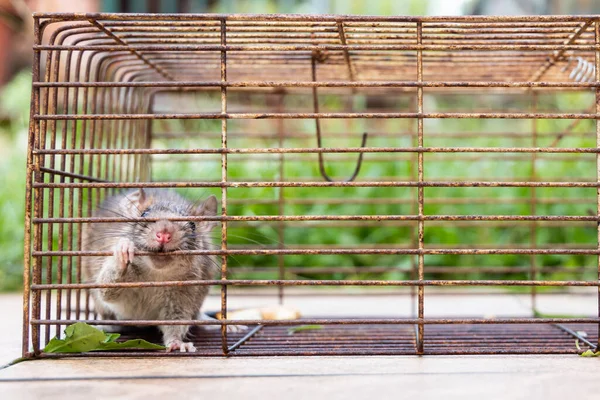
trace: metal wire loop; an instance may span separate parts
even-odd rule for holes
[[[348,178],[338,182],[353,182],[359,174],[362,164],[364,153],[361,152],[358,157],[356,166],[351,176]],[[325,170],[323,153],[318,153],[319,171],[324,180],[328,182],[337,182],[329,176]],[[323,62],[324,60],[318,56],[314,51],[311,58],[311,70],[313,83],[317,81],[316,70],[316,62]],[[317,141],[317,147],[322,149],[322,140],[320,118],[315,118],[315,122]],[[317,87],[312,87],[313,101],[313,107],[314,113],[319,113],[318,92]],[[368,133],[364,131],[360,148],[364,148],[366,145]]]
[[[562,69],[563,72],[570,68],[572,64],[576,61],[577,65],[572,69],[569,75],[569,79],[575,80],[577,82],[593,82],[595,79],[595,67],[594,63],[588,61],[581,57],[569,57],[567,64]]]

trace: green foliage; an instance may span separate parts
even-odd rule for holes
[[[0,106],[7,122],[0,125],[0,290],[18,290],[22,276],[25,163],[30,77],[29,71],[23,71],[0,93]],[[265,188],[228,188],[228,215],[237,215],[407,215],[416,213],[416,188]],[[284,242],[288,248],[379,247],[415,248],[417,223],[367,222],[350,226],[330,222],[290,223],[283,231],[277,222],[253,223],[228,223],[228,242],[230,246],[277,248]],[[535,207],[536,215],[595,215],[595,188],[434,188],[425,188],[425,215],[458,215],[483,214],[529,215],[534,210],[528,201],[534,193],[538,199],[559,198],[560,202],[539,202]],[[416,257],[407,255],[249,256],[229,257],[230,277],[242,279],[273,279],[279,277],[279,265],[283,261],[287,267],[304,267],[301,272],[285,272],[285,279],[411,279]],[[485,223],[462,224],[450,222],[427,223],[425,230],[426,247],[527,247],[531,246],[560,247],[564,243],[590,247],[596,244],[596,227],[593,222],[561,227],[537,224],[535,244],[531,234],[533,224],[518,222],[490,229]],[[425,278],[433,279],[529,279],[528,267],[534,259],[540,267],[566,266],[570,271],[538,273],[538,279],[593,279],[592,272],[575,272],[579,267],[594,265],[594,256],[553,255],[529,256],[510,255],[482,256],[437,255],[425,257]],[[530,134],[534,123],[526,120],[430,119],[424,121],[425,146],[456,146],[525,147],[534,145]],[[534,174],[532,155],[520,153],[521,160],[514,160],[508,155],[469,153],[470,161],[465,161],[453,154],[425,154],[425,180],[531,180]],[[358,146],[362,132],[369,132],[368,146],[414,146],[415,121],[400,119],[390,120],[321,120],[324,147]],[[283,176],[279,175],[278,154],[229,154],[228,181],[322,180],[315,154],[290,154],[284,156]],[[181,133],[179,138],[154,138],[152,146],[156,148],[220,148],[221,120],[174,120],[153,122],[155,135],[168,132]],[[153,157],[153,181],[221,181],[221,154],[208,155]],[[451,112],[484,110],[528,110],[530,106],[528,97],[506,94],[438,96],[426,92],[425,105],[427,111]],[[544,181],[561,180],[596,180],[595,154],[578,154],[576,160],[563,160],[565,155],[538,155],[535,164],[535,179]],[[394,155],[366,153],[358,180],[390,180],[407,181],[416,179],[416,155],[408,153]],[[229,120],[227,132],[240,134],[228,136],[228,145],[233,148],[278,147],[277,122],[266,120]],[[554,112],[584,112],[594,101],[592,92],[559,92],[539,95],[539,110]],[[177,112],[220,111],[220,95],[201,94],[165,102],[166,109]],[[308,135],[308,140],[286,135],[283,147],[316,147],[315,125],[313,120],[285,120],[282,131]],[[274,102],[266,96],[231,90],[228,98],[233,112],[243,110],[272,111]],[[330,94],[324,88],[320,97],[321,111],[340,112],[351,106],[357,111],[366,110],[373,98],[359,94],[348,103],[344,97]],[[572,132],[556,143],[557,147],[595,147],[595,136],[580,134],[595,130],[594,121],[581,121]],[[327,174],[339,179],[347,177],[355,166],[356,154],[324,154]],[[573,121],[544,119],[535,122],[539,134],[536,146],[549,146],[557,138],[549,133],[564,131]],[[429,272],[428,266],[489,267],[520,267],[521,271],[512,273],[456,272],[451,273]],[[301,94],[285,96],[283,107],[286,111],[307,109],[311,98]],[[414,92],[397,96],[385,107],[403,111],[414,109]],[[44,281],[56,280],[58,263],[62,263],[62,282],[75,277],[75,268],[66,268],[67,258],[55,259],[52,276],[43,276]],[[214,194],[220,197],[220,188],[181,189],[182,194],[194,200]],[[340,13],[364,13],[360,5],[337,1],[332,3]],[[73,199],[87,205],[98,193],[74,191]],[[50,234],[50,245],[56,250],[61,237],[56,226]],[[344,272],[321,273],[312,267],[348,267]],[[66,249],[65,238],[70,228],[76,238],[78,226],[63,226],[62,250]],[[79,143],[85,123],[70,124]],[[275,135],[273,139],[259,141],[250,137],[254,133]],[[379,200],[385,198],[391,202],[376,204],[357,203],[351,200]],[[262,267],[260,272],[237,271],[239,266]],[[388,273],[369,272],[364,267],[388,267]],[[479,132],[467,139],[445,134]],[[277,201],[284,196],[289,200],[281,211]],[[486,198],[492,202],[463,202],[467,199]],[[397,160],[380,163],[377,159],[394,156]],[[399,133],[394,136],[376,136],[374,132]],[[508,136],[504,132],[523,133],[522,137]],[[112,168],[104,158],[100,168]],[[247,12],[253,12],[251,1],[246,3]],[[59,196],[55,190],[55,216]],[[570,201],[576,198],[590,199],[582,202]],[[220,232],[214,232],[215,241],[220,238]],[[387,8],[373,13],[388,13]],[[331,199],[348,200],[335,203]],[[446,202],[434,201],[446,197]]]
[[[0,124],[0,291],[15,290],[21,287],[22,277],[24,228],[23,227],[24,214],[25,172],[26,162],[25,153],[27,145],[27,129],[29,110],[31,75],[30,71],[23,71],[0,91],[0,112],[6,119],[4,123]]]
[[[54,338],[47,344],[43,351],[47,353],[78,353],[94,351],[106,351],[136,349],[137,350],[165,350],[164,346],[154,344],[141,339],[136,339],[120,342],[115,341],[121,336],[115,333],[108,334],[87,324],[80,322],[68,326],[64,331],[65,335],[65,339]]]
[[[293,335],[299,332],[308,331],[320,330],[323,329],[323,325],[300,325],[302,326],[291,327],[287,329],[288,335]]]
[[[234,188],[228,189],[228,215],[278,215],[280,211],[277,202],[281,195],[288,200],[283,211],[287,215],[399,215],[416,214],[416,188],[363,188],[343,187],[339,188]],[[285,277],[295,279],[410,279],[416,257],[399,255],[296,255],[292,256],[243,256],[229,257],[230,276],[241,279],[274,279],[278,277],[278,266],[282,258],[287,267],[305,267],[301,273],[286,272]],[[288,248],[415,247],[417,223],[368,223],[345,227],[330,222],[290,223],[285,229],[283,240]],[[527,215],[533,213],[529,201],[534,191],[530,188],[433,188],[425,188],[425,215],[467,215],[472,214]],[[532,121],[510,120],[425,120],[425,146],[446,146],[521,147],[532,146]],[[425,180],[488,181],[533,180],[532,157],[526,153],[513,160],[510,156],[478,153],[468,153],[472,160],[467,161],[452,154],[439,155],[425,154]],[[464,248],[516,248],[532,246],[531,223],[518,222],[490,229],[488,222],[472,223],[466,227],[453,222],[428,223],[425,230],[425,243],[431,248],[454,246]],[[437,255],[425,257],[426,279],[529,279],[528,267],[534,257],[524,255],[472,256]],[[279,176],[278,155],[251,156],[231,154],[228,158],[228,181],[322,181],[316,155],[284,155],[283,177]],[[413,121],[401,120],[322,120],[324,147],[357,146],[362,132],[399,132],[398,136],[369,136],[368,146],[414,146],[414,139],[404,134],[414,129]],[[594,188],[536,188],[537,199],[562,198],[559,202],[538,202],[535,215],[585,215],[596,208]],[[481,109],[527,109],[529,99],[522,96],[506,95],[466,96],[425,96],[431,111],[450,112]],[[181,138],[156,139],[152,145],[160,147],[193,148],[219,147],[220,121],[170,121],[155,125],[154,132],[212,132],[212,137],[182,134]],[[154,162],[153,178],[160,181],[197,179],[220,181],[220,156],[203,155],[181,163]],[[577,161],[555,161],[555,154],[536,157],[536,180],[595,180],[594,158],[579,154]],[[233,148],[278,147],[276,124],[265,120],[230,120],[228,145]],[[378,158],[391,156],[384,154],[366,154],[358,180],[416,180],[416,156],[400,154],[397,162],[377,162]],[[228,245],[277,248],[281,239],[277,223],[229,223],[228,228]],[[565,243],[587,246],[595,245],[595,225],[584,223],[567,227],[547,226],[539,223],[535,246],[560,247]],[[587,93],[540,95],[540,110],[585,109],[592,98]],[[308,135],[308,140],[285,136],[283,147],[315,147],[313,120],[285,120],[282,131]],[[325,154],[326,172],[337,179],[343,179],[354,168],[356,155]],[[593,257],[579,256],[545,255],[534,258],[541,267],[564,266],[571,268],[593,265]],[[500,273],[471,272],[435,273],[427,271],[429,266],[488,267],[520,267],[522,272]],[[564,137],[557,146],[595,147],[594,138],[578,134],[593,131],[593,124],[583,120],[575,129],[576,135]],[[548,146],[555,138],[554,133],[566,129],[570,121],[536,121],[539,136],[537,146]],[[232,103],[262,111],[268,105],[264,96],[231,94]],[[218,108],[219,97],[200,96],[180,102],[206,111]],[[338,96],[325,94],[320,97],[322,111],[343,112],[345,105]],[[298,110],[306,106],[307,96],[290,95],[285,98],[285,110]],[[573,278],[574,272],[538,273],[538,278],[558,279]],[[324,273],[311,271],[312,267],[348,267],[346,272]],[[186,189],[184,195],[193,196],[220,195],[220,190],[209,189],[195,192]],[[388,105],[391,109],[407,109],[407,100],[401,96]],[[362,110],[369,102],[365,95],[353,98],[355,110]],[[238,266],[266,267],[267,271],[252,273],[235,271]],[[382,274],[365,271],[366,266],[390,267],[391,271]],[[251,140],[252,133],[273,134],[274,140]],[[467,139],[450,135],[450,133],[482,132]],[[389,203],[365,204],[353,200],[374,200],[388,198]],[[587,198],[589,202],[569,202],[574,197]],[[523,136],[505,136],[503,132],[517,132]],[[591,278],[591,273],[577,275],[577,279]],[[329,202],[332,198],[349,200],[337,203]],[[477,198],[488,198],[488,202],[478,202]],[[434,201],[446,197],[448,202]]]

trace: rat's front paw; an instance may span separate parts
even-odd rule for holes
[[[165,350],[168,352],[176,351],[185,352],[196,352],[196,349],[192,342],[183,342],[179,340],[175,340],[168,342],[166,345],[167,349]]]
[[[129,239],[121,238],[115,246],[114,251],[114,255],[118,266],[121,273],[124,273],[126,270],[128,265],[133,262],[134,257],[134,253],[135,247],[133,242]]]

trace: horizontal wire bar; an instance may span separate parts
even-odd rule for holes
[[[415,221],[327,221],[327,228],[334,228],[385,227],[415,227]],[[458,228],[484,229],[503,228],[514,228],[514,224],[510,221],[489,221],[474,227],[473,221],[453,221],[452,226]],[[285,224],[288,229],[324,228],[319,222],[299,221],[281,222]],[[557,221],[538,221],[537,223],[541,225],[545,228],[557,228],[574,227],[570,224],[579,224],[579,222]],[[446,223],[443,221],[430,221],[429,224],[433,227],[440,228]],[[257,225],[267,224],[258,221]]]
[[[409,273],[413,272],[412,267],[382,266],[356,266],[348,265],[346,266],[331,267],[305,266],[285,266],[285,272],[293,274],[314,274],[338,272],[349,274],[364,273],[396,272],[405,273]],[[456,265],[452,266],[424,266],[425,273],[460,274],[468,272],[484,272],[495,273],[518,272],[529,272],[530,265],[514,266],[473,266]],[[539,272],[564,272],[579,273],[587,271],[591,272],[598,268],[594,266],[546,266],[537,268]],[[243,266],[231,266],[231,274],[264,273],[277,273],[277,266],[265,267]]]
[[[428,244],[433,248],[446,249],[477,249],[479,248],[484,249],[488,248],[507,249],[513,248],[520,249],[528,249],[532,248],[541,249],[554,249],[558,245],[562,249],[593,249],[597,247],[590,243],[574,242],[546,243],[534,246],[516,243],[501,244],[493,243],[478,243],[478,247],[470,244],[446,244],[437,242]],[[367,248],[374,249],[410,249],[411,247],[408,241],[403,242],[398,242],[389,243],[369,243]],[[262,243],[258,245],[248,244],[238,244],[230,245],[230,249],[265,249],[278,248],[278,245],[272,244]],[[304,244],[300,242],[287,243],[288,248],[317,249],[324,248],[319,244]],[[335,244],[329,244],[328,249],[348,249],[365,248],[366,244],[360,244],[343,245]],[[471,227],[474,229],[482,229],[488,227],[480,225]],[[591,224],[586,227],[590,230],[595,226]],[[317,229],[324,229],[321,225]],[[417,224],[412,224],[413,229]]]
[[[418,355],[413,348],[387,349],[376,348],[362,349],[348,349],[328,347],[328,350],[320,349],[296,349],[288,345],[285,349],[278,348],[273,350],[240,350],[227,353],[226,357],[281,357],[290,356],[294,357],[303,356],[385,356]],[[427,347],[422,355],[434,356],[441,355],[518,355],[545,354],[549,355],[564,354],[576,354],[581,353],[575,348],[563,348],[559,349],[521,346],[506,349],[502,348],[484,348],[480,349],[469,347],[458,349],[443,348],[439,349],[431,349]],[[180,357],[224,357],[223,351],[215,350],[198,350],[194,353],[137,351],[133,352],[120,351],[76,353],[41,353],[35,357],[46,359],[58,359],[68,357],[120,357],[135,358],[144,357],[175,358]]]
[[[402,248],[380,249],[363,248],[359,249],[239,249],[217,250],[193,250],[162,252],[150,252],[144,251],[136,252],[136,255],[164,257],[182,256],[234,255],[331,255],[350,254],[373,255],[485,255],[533,255],[537,254],[564,255],[600,255],[600,249],[484,249],[420,249]],[[32,251],[32,257],[52,257],[59,256],[74,257],[111,256],[114,252],[104,251]]]
[[[454,319],[426,318],[421,319],[415,318],[403,318],[344,319],[309,318],[293,320],[216,320],[212,321],[200,320],[86,320],[49,320],[31,319],[31,325],[53,325],[60,324],[65,325],[79,322],[83,322],[92,325],[142,326],[175,325],[203,326],[208,325],[255,325],[278,326],[309,325],[363,325],[367,324],[382,325],[405,325],[424,324],[437,325],[460,324],[545,324],[568,323],[595,323],[600,322],[600,318],[596,317],[588,318],[496,318],[492,319],[474,318],[458,318]]]
[[[485,181],[423,181],[379,182],[375,181],[369,182],[288,182],[230,182],[154,182],[92,183],[33,183],[33,188],[76,188],[80,189],[89,188],[194,188],[217,187],[246,188],[279,187],[445,187],[449,188],[454,187],[540,187],[593,188],[600,187],[600,182],[515,182],[503,181],[499,182]]]
[[[551,33],[560,32],[562,38],[567,39],[566,35],[572,33],[574,28],[580,28],[583,21],[561,20],[550,24],[546,21],[530,21],[525,25],[499,21],[471,23],[455,21],[446,21],[446,23],[429,23],[424,26],[424,37],[428,37],[433,33],[478,34],[482,32],[520,33],[525,32]],[[299,27],[302,31],[325,33],[339,31],[333,21],[315,21],[308,24],[297,21],[285,21],[249,20],[243,21],[229,20],[226,29],[228,33],[243,32],[287,32],[287,28],[292,32],[297,32]],[[113,20],[104,22],[106,26],[113,27],[115,31],[124,31],[128,29],[135,32],[151,29],[160,29],[170,32],[179,29],[194,28],[194,32],[199,31],[205,31],[220,32],[220,22],[212,21],[155,20],[150,21],[133,19],[119,21]],[[402,23],[397,21],[393,24],[374,21],[370,23],[355,21],[345,28],[350,33],[358,32],[381,33],[395,32],[416,34],[416,24],[406,22]],[[582,33],[590,36],[594,33],[590,31]],[[477,28],[476,32],[470,29]],[[86,27],[82,25],[78,27]]]
[[[586,119],[593,120],[600,119],[600,114],[568,113],[355,113],[340,112],[336,113],[184,113],[174,114],[170,113],[144,114],[47,114],[43,115],[37,114],[33,115],[33,120],[141,120],[178,119],[320,119],[416,119],[420,118],[431,119]]]
[[[408,198],[387,198],[383,197],[371,198],[331,198],[303,197],[304,198],[284,199],[285,204],[304,205],[313,205],[316,203],[332,205],[339,204],[370,205],[376,204],[381,205],[413,204],[416,199]],[[446,205],[465,204],[496,204],[500,201],[504,204],[515,204],[530,203],[530,198],[504,197],[468,197],[437,197],[428,199],[428,204],[442,204]],[[566,203],[573,204],[591,204],[596,202],[595,198],[575,197],[545,197],[536,199],[536,204],[562,204]],[[250,205],[264,204],[269,205],[278,203],[278,199],[258,199],[236,198],[228,200],[230,204],[252,204]]]
[[[241,280],[224,279],[220,280],[196,280],[174,281],[99,283],[59,284],[31,284],[31,290],[76,289],[122,288],[166,287],[181,286],[216,286],[220,285],[237,286],[409,286],[413,287],[421,285],[428,286],[538,286],[581,287],[600,287],[600,281],[549,281],[513,280],[253,280],[249,279]]]
[[[359,82],[351,81],[246,81],[223,82],[219,81],[133,81],[131,82],[34,82],[33,87],[111,87],[121,88],[134,87],[231,87],[235,88],[254,87],[352,87],[433,87],[440,88],[447,87],[514,88],[560,88],[564,87],[593,88],[600,87],[600,82],[575,82],[571,81],[561,82],[529,82],[467,81],[446,82],[442,81],[426,81],[422,82],[412,81],[363,81]]]
[[[73,21],[80,20],[84,21],[89,19],[100,20],[135,21],[205,21],[216,22],[225,21],[229,23],[238,21],[264,23],[277,21],[286,22],[310,22],[314,23],[323,22],[384,22],[393,23],[436,22],[454,22],[458,23],[467,22],[493,23],[506,22],[514,23],[519,22],[587,22],[599,20],[600,15],[546,15],[524,16],[432,16],[369,16],[365,15],[293,14],[209,14],[196,13],[182,14],[166,13],[162,14],[146,13],[70,13],[48,12],[34,12],[33,17],[38,18],[67,19]]]
[[[364,349],[353,349],[328,347],[328,349],[297,349],[288,345],[285,349],[279,348],[272,350],[251,350],[245,349],[227,353],[226,357],[246,357],[319,356],[384,356],[417,355],[413,347],[396,349],[372,348]],[[438,349],[426,347],[425,351],[421,355],[435,356],[440,355],[519,355],[544,354],[548,355],[565,354],[576,354],[581,353],[575,348],[547,348],[523,346],[508,348],[473,348],[469,346],[457,349],[444,348]],[[194,353],[137,351],[133,352],[120,351],[76,353],[41,353],[35,357],[50,359],[58,359],[68,357],[105,357],[110,356],[115,357],[156,357],[165,358],[188,357],[224,357],[223,352],[218,350],[198,350]]]
[[[390,205],[413,204],[416,199],[406,198],[387,198],[383,197],[371,198],[328,198],[305,197],[301,198],[288,198],[284,199],[285,204],[302,205],[313,205],[316,203],[332,205],[341,204],[368,205]],[[436,197],[428,200],[428,204],[442,204],[446,205],[465,204],[497,204],[499,200],[504,204],[515,204],[530,203],[530,198],[504,197]],[[581,197],[550,197],[546,198],[536,198],[537,204],[590,204],[595,203],[596,199]],[[279,203],[279,199],[262,199],[234,198],[229,200],[229,204],[243,205],[248,204],[255,205],[259,204],[264,205],[270,205]],[[33,220],[42,223],[63,222],[67,223],[70,221],[58,221],[53,218],[39,218]],[[80,219],[72,218],[75,223]]]
[[[346,45],[332,44],[302,45],[291,45],[287,44],[275,45],[229,45],[207,44],[183,45],[179,44],[143,45],[137,45],[133,44],[125,46],[121,45],[32,45],[34,51],[77,51],[128,52],[132,50],[145,51],[169,51],[174,52],[179,51],[184,52],[188,51],[259,52],[285,52],[340,51],[362,51],[369,50],[392,51],[470,51],[510,51],[514,52],[525,51],[551,51],[555,50],[600,51],[600,45],[590,44],[554,44],[550,45],[540,44],[487,44],[483,45],[469,44],[451,44],[445,45],[423,44],[419,45],[415,44],[350,44]]]
[[[133,217],[129,218],[117,217],[90,217],[68,218],[34,218],[32,222],[37,224],[60,223],[103,223],[126,222],[154,222],[162,220],[169,221],[285,221],[359,221],[363,220],[374,221],[496,221],[546,221],[595,222],[600,221],[600,216],[582,216],[526,215],[522,216],[516,215],[394,215],[268,215],[230,216],[196,216],[153,218],[143,218]]]
[[[494,180],[493,182],[508,182],[503,180],[495,180],[501,178],[498,176],[465,176],[455,177],[444,175],[440,176],[435,176],[428,178],[432,180],[442,179],[446,181],[459,181],[463,179],[470,179],[473,181],[482,181],[489,179],[489,181]],[[378,182],[392,182],[396,180],[410,179],[414,177],[412,175],[397,175],[370,177],[371,179],[376,178]],[[574,178],[571,176],[552,176],[558,181],[570,181],[580,183],[593,182],[593,178],[586,179],[582,179],[582,176]],[[294,176],[294,182],[312,182],[316,177],[312,175],[310,176]],[[243,182],[260,182],[265,180],[253,179],[255,176],[238,176],[236,180]],[[188,182],[193,183],[198,181],[191,179],[187,180],[179,179],[173,179],[171,180],[161,180],[153,181],[158,183],[163,182],[171,182],[175,183]],[[356,178],[355,182],[369,182],[366,177],[364,178]],[[216,177],[208,182],[220,182]],[[529,176],[521,178],[526,179],[532,178]],[[236,182],[233,179],[232,182]]]
[[[479,131],[473,132],[455,132],[443,133],[439,131],[426,132],[428,138],[459,138],[496,137],[505,137],[522,140],[531,138],[531,132],[504,132],[500,131],[484,132]],[[190,132],[182,132],[172,131],[170,132],[161,132],[153,134],[153,140],[162,139],[184,139],[214,138],[219,137],[219,132],[201,131],[193,131],[194,136],[190,136]],[[263,139],[278,139],[278,133],[271,133],[259,132],[255,130],[249,130],[245,132],[228,132],[228,137],[232,138],[235,137],[258,140]],[[592,132],[555,132],[539,132],[537,136],[547,137],[564,136],[566,135],[574,137],[591,137],[595,134]],[[402,132],[393,131],[369,131],[369,137],[386,137],[415,136],[415,132],[406,131]],[[314,140],[313,134],[308,132],[292,131],[285,131],[284,138],[292,140]],[[328,132],[328,137],[361,137],[363,132],[341,132]]]
[[[331,153],[575,153],[600,154],[600,148],[585,147],[577,148],[542,147],[333,147],[327,148],[210,148],[174,149],[50,149],[39,149],[33,150],[33,154],[120,154],[154,154],[158,155],[195,154],[308,154]]]

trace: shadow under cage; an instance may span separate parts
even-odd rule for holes
[[[156,325],[190,324],[198,355],[303,355],[571,353],[598,347],[599,210],[600,18],[596,16],[479,17],[368,17],[364,16],[137,14],[37,14],[35,20],[32,105],[27,165],[23,355],[33,357],[58,357],[42,351],[46,343],[74,321],[151,328],[130,334],[160,341]],[[220,203],[218,217],[188,217],[186,221],[217,221],[214,250],[180,251],[172,254],[217,255],[220,272],[215,280],[114,283],[124,288],[208,285],[212,291],[207,306],[218,312],[220,320],[148,320],[102,321],[94,312],[89,290],[100,286],[82,281],[82,258],[113,254],[82,250],[82,227],[144,220],[92,216],[92,212],[107,196],[137,188],[169,188],[194,201],[215,194]],[[259,303],[297,305],[301,316],[290,319],[227,319],[230,312]],[[109,354],[166,356],[180,353],[125,351]],[[228,333],[224,325],[248,324],[247,332]],[[516,315],[503,301],[523,303]],[[221,330],[203,330],[203,325],[218,325]],[[84,354],[107,356],[106,351]]]

